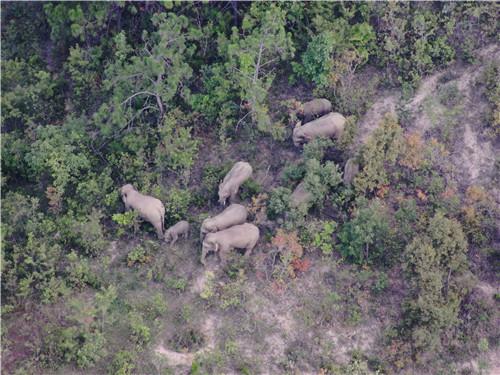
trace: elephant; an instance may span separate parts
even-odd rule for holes
[[[219,199],[219,203],[225,205],[228,197],[233,201],[240,187],[252,174],[252,168],[250,164],[246,162],[240,161],[236,163],[231,169],[220,184],[218,193]]]
[[[305,189],[305,183],[302,181],[303,182],[299,183],[293,192],[290,198],[290,206],[294,208],[297,208],[307,203],[312,200],[312,194]]]
[[[296,125],[293,131],[293,143],[297,147],[304,143],[311,141],[313,139],[321,136],[330,138],[331,137],[340,138],[344,129],[346,121],[345,117],[338,113],[333,112],[307,123],[301,126],[300,120]]]
[[[202,250],[201,263],[205,266],[205,259],[208,252],[211,251],[218,252],[222,263],[224,266],[226,264],[230,251],[235,248],[245,249],[245,257],[248,257],[253,249],[256,245],[259,239],[259,228],[253,224],[245,223],[240,225],[236,225],[224,230],[213,233],[208,233],[205,238],[202,245]]]
[[[174,225],[167,229],[164,236],[165,241],[167,242],[171,240],[171,245],[174,245],[176,241],[177,241],[179,236],[184,235],[184,238],[187,239],[189,232],[190,225],[187,221],[183,220],[178,222]]]
[[[355,159],[353,158],[349,158],[351,159],[348,159],[345,165],[344,170],[343,181],[346,186],[351,185],[356,175],[358,174],[359,170],[359,165]]]
[[[138,212],[140,217],[146,221],[150,222],[155,228],[158,238],[163,238],[164,226],[165,208],[162,202],[158,199],[151,196],[141,194],[130,184],[125,184],[120,190],[121,196],[127,210],[133,209]]]
[[[248,215],[247,209],[243,206],[239,204],[232,204],[219,214],[213,217],[205,219],[202,223],[200,231],[201,240],[205,234],[211,232],[216,232],[230,227],[234,225],[241,224],[245,223]]]
[[[332,105],[330,101],[326,99],[320,98],[322,99],[315,99],[305,103],[303,103],[299,112],[304,122],[305,123],[309,122],[332,111]]]

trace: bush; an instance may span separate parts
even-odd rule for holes
[[[281,215],[287,212],[289,209],[291,190],[287,188],[283,187],[278,187],[271,192],[267,207],[267,215],[270,220],[274,220]]]
[[[394,242],[394,235],[391,229],[388,210],[381,201],[377,200],[367,201],[361,200],[354,211],[351,219],[342,225],[338,237],[340,242],[339,246],[342,256],[355,263],[360,264],[370,264],[375,262],[383,264],[390,264],[397,256],[398,247]]]
[[[317,205],[321,208],[324,200],[328,192],[340,185],[342,181],[342,177],[338,165],[331,161],[328,161],[322,165],[315,159],[309,159],[306,163],[306,174],[304,178],[305,188],[312,196],[312,200],[308,203],[311,205]]]
[[[169,193],[165,202],[165,207],[166,211],[165,218],[168,225],[172,225],[181,220],[185,220],[187,217],[188,210],[193,198],[190,190],[184,189],[172,188]]]
[[[389,177],[388,170],[395,165],[397,159],[400,153],[401,145],[401,138],[402,130],[397,121],[397,119],[391,116],[386,116],[378,128],[373,133],[361,151],[361,159],[362,171],[354,178],[354,187],[359,193],[371,192],[389,183]]]
[[[137,312],[133,311],[129,313],[129,321],[131,333],[131,338],[137,345],[142,346],[148,344],[151,339],[151,332],[149,327],[145,324],[142,316]]]
[[[295,182],[302,180],[304,176],[306,171],[304,162],[300,161],[300,162],[289,164],[287,164],[283,170],[282,175],[282,180],[283,184],[288,185],[289,185]]]
[[[241,198],[241,199],[245,200],[253,197],[259,194],[262,190],[261,186],[254,180],[251,178],[244,182],[240,188],[240,190],[239,194]]]
[[[314,139],[308,143],[304,145],[303,152],[303,157],[306,162],[310,159],[314,159],[322,163],[322,161],[328,148],[334,147],[334,142],[331,138],[319,137]]]
[[[337,227],[337,223],[334,221],[323,222],[323,227],[321,231],[317,232],[314,236],[313,243],[314,246],[321,249],[323,255],[331,255],[333,251],[333,238],[332,236]]]
[[[132,375],[136,367],[134,363],[135,355],[129,351],[122,350],[122,351],[117,352],[114,356],[113,360],[108,369],[108,374],[113,375]]]
[[[415,238],[405,249],[404,267],[411,287],[411,299],[405,304],[405,313],[407,325],[411,332],[411,338],[416,352],[421,353],[440,348],[440,333],[459,323],[458,315],[460,303],[466,292],[467,284],[467,278],[463,277],[467,267],[467,260],[466,256],[467,244],[464,234],[460,225],[456,220],[448,219],[442,213],[438,213],[430,220],[425,234]]]

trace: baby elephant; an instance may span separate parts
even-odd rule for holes
[[[220,184],[218,193],[219,197],[219,203],[226,205],[226,200],[230,197],[232,202],[234,200],[238,191],[240,187],[252,174],[252,168],[249,163],[240,161],[235,164],[227,174],[224,179]]]
[[[232,204],[219,214],[211,218],[208,218],[203,221],[201,227],[200,234],[201,240],[205,234],[211,232],[216,232],[230,227],[234,225],[241,224],[245,223],[248,215],[247,209],[243,206],[239,204]]]
[[[249,256],[251,251],[256,245],[259,239],[259,230],[255,225],[248,223],[236,225],[221,231],[207,234],[203,242],[202,249],[201,263],[205,266],[205,259],[208,252],[211,251],[218,252],[223,265],[227,262],[228,256],[231,250],[235,248],[245,249],[245,257]]]
[[[303,122],[305,123],[309,122],[332,111],[332,105],[330,101],[326,99],[315,99],[308,102],[302,104],[301,110],[299,110],[299,114],[302,115]]]
[[[338,139],[340,138],[343,132],[346,121],[345,117],[338,113],[333,112],[301,126],[300,122],[296,125],[293,131],[293,141],[295,146],[299,146],[304,143],[306,143],[317,137],[324,137],[329,138],[334,137]]]
[[[156,231],[158,238],[163,239],[165,209],[163,204],[159,199],[139,193],[131,184],[125,184],[120,190],[121,196],[127,210],[133,209],[139,213],[140,217],[149,222],[153,225]]]
[[[171,241],[171,245],[174,245],[177,240],[178,240],[179,236],[184,235],[184,238],[187,239],[189,230],[189,224],[187,221],[183,220],[170,227],[165,233],[164,239],[167,242]]]

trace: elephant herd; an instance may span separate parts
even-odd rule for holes
[[[245,249],[245,256],[248,257],[259,240],[260,233],[258,227],[251,223],[247,223],[248,211],[243,205],[233,203],[217,215],[206,219],[202,222],[200,230],[200,238],[202,242],[202,250],[201,263],[205,266],[205,259],[208,253],[212,251],[219,254],[222,263],[225,264],[231,249]],[[315,99],[302,105],[298,113],[306,123],[302,126],[300,121],[295,127],[293,133],[293,142],[297,147],[318,137],[332,137],[339,138],[342,134],[346,121],[343,115],[331,111],[332,107],[330,102],[325,99]],[[165,231],[164,225],[165,207],[160,200],[151,196],[141,194],[131,184],[126,184],[119,190],[126,210],[134,209],[142,219],[153,225],[159,238],[173,244],[182,236],[187,239],[189,232],[190,224],[184,220],[177,223]],[[220,204],[225,205],[228,198],[233,202],[242,184],[251,177],[253,171],[250,164],[239,160],[230,170],[219,185],[218,195]]]

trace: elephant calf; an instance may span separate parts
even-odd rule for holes
[[[121,196],[127,210],[133,209],[138,212],[140,217],[149,222],[153,225],[156,231],[158,238],[163,238],[164,224],[165,208],[163,204],[159,199],[139,193],[131,184],[125,184],[120,190]]]
[[[177,240],[178,240],[179,236],[184,235],[184,238],[187,239],[189,231],[190,226],[188,222],[184,220],[183,220],[170,227],[165,233],[165,234],[164,238],[166,242],[171,241],[171,245],[174,245]]]
[[[207,233],[212,232],[216,232],[230,227],[234,225],[241,224],[245,223],[248,215],[247,209],[243,206],[239,204],[232,204],[219,214],[211,218],[205,219],[202,223],[200,233],[201,238]]]
[[[333,112],[301,126],[301,122],[298,122],[293,131],[293,141],[295,146],[299,146],[304,143],[306,143],[317,137],[321,137],[332,138],[330,137],[340,138],[344,129],[346,121],[345,117],[338,113]]]
[[[223,265],[227,262],[228,256],[231,250],[235,248],[245,249],[245,257],[248,257],[253,249],[256,245],[259,239],[259,230],[255,225],[248,223],[236,225],[221,231],[207,234],[203,242],[202,249],[201,263],[205,266],[205,259],[208,252],[211,251],[218,252]]]
[[[252,168],[249,163],[240,161],[234,164],[234,165],[228,173],[220,184],[218,193],[219,197],[219,203],[226,205],[225,204],[228,197],[230,197],[232,202],[234,200],[238,191],[240,187],[252,174]]]
[[[330,101],[326,99],[315,99],[308,102],[302,104],[302,108],[299,111],[299,115],[301,115],[304,122],[305,123],[309,122],[332,111],[332,105]]]

